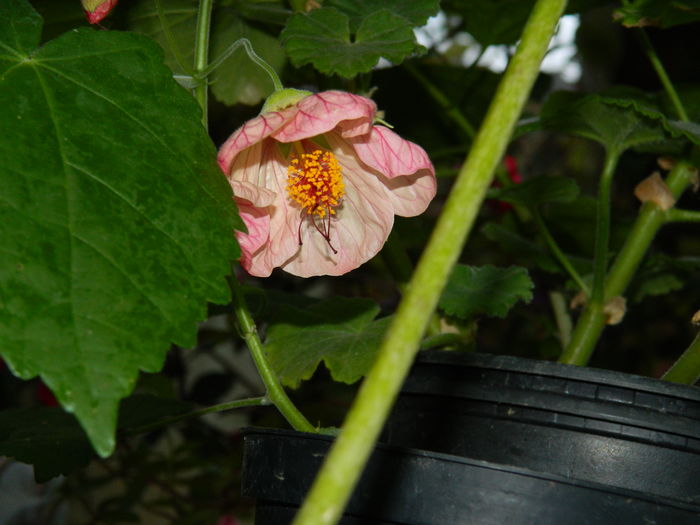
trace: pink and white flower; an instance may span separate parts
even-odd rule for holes
[[[241,216],[249,233],[235,232],[242,249],[241,265],[252,275],[266,277],[277,267],[297,276],[341,275],[358,267],[379,252],[391,231],[395,215],[410,217],[422,213],[435,195],[436,183],[433,166],[424,150],[417,145],[402,138],[385,126],[374,125],[376,106],[370,99],[341,91],[329,91],[316,94],[300,94],[291,105],[280,104],[246,123],[232,134],[219,151],[219,164],[231,183]]]

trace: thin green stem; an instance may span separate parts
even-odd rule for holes
[[[594,266],[592,292],[589,297],[589,302],[601,304],[604,298],[605,283],[608,260],[610,229],[610,207],[611,189],[614,172],[620,155],[619,152],[608,150],[606,154],[604,166],[599,183],[596,217],[596,230],[594,254]]]
[[[215,70],[240,47],[243,46],[249,58],[264,70],[265,70],[271,79],[275,92],[284,89],[280,79],[273,67],[269,65],[266,61],[256,54],[250,42],[247,38],[241,38],[232,44],[215,60],[207,67],[194,76],[202,81]]]
[[[688,116],[678,95],[664,67],[652,45],[647,33],[642,29],[638,29],[636,33],[640,41],[642,47],[650,61],[660,80],[664,89],[670,100],[679,118],[684,121],[689,121]]]
[[[213,0],[200,0],[197,19],[196,27],[194,51],[194,70],[193,75],[198,75],[207,68],[208,61],[209,43],[211,16],[213,5]],[[194,95],[199,104],[202,109],[202,125],[208,130],[208,85],[204,82],[200,82],[194,89]]]
[[[684,384],[695,384],[700,378],[700,333],[698,333],[691,344],[671,367],[661,378],[667,381]]]
[[[234,311],[241,333],[250,351],[260,376],[267,390],[267,397],[276,407],[294,429],[309,432],[317,432],[316,428],[312,425],[308,421],[292,402],[287,395],[274,372],[267,361],[264,350],[255,325],[235,275],[229,279],[234,301]]]
[[[672,209],[667,211],[666,218],[666,222],[700,222],[700,212],[692,210],[680,209]]]
[[[577,286],[588,296],[591,294],[588,286],[574,267],[568,258],[560,248],[551,234],[538,211],[534,211],[533,216],[537,226],[545,241],[552,253],[572,279],[576,282]]]
[[[171,53],[180,67],[184,72],[189,74],[191,72],[191,68],[186,65],[182,55],[181,54],[179,48],[165,17],[160,0],[155,0],[155,7],[161,26],[164,35]]]
[[[503,155],[513,129],[538,74],[540,64],[554,30],[566,4],[565,0],[538,0],[525,28],[518,50],[503,77],[467,159],[462,167],[422,257],[385,337],[374,365],[365,379],[337,439],[323,465],[295,521],[294,525],[326,525],[336,523],[361,473],[401,385],[409,369],[450,272],[461,252],[493,176],[494,171]]]
[[[560,357],[559,362],[583,366],[588,363],[606,323],[604,304],[613,298],[622,295],[627,287],[659,229],[664,223],[668,212],[661,209],[654,202],[646,202],[641,208],[640,212],[623,246],[610,270],[605,285],[603,301],[599,302],[589,301],[584,308],[572,335],[572,340]],[[693,181],[694,169],[685,162],[678,162],[665,181],[673,196],[677,198]]]
[[[240,408],[256,406],[264,406],[272,404],[266,396],[261,397],[247,398],[218,404],[191,411],[180,415],[167,418],[144,425],[128,429],[122,435],[129,436],[148,432],[185,420],[200,417],[208,413],[221,412]]]
[[[438,104],[442,110],[457,126],[464,134],[466,138],[474,139],[476,132],[474,128],[455,104],[416,67],[409,62],[405,62],[404,67],[422,86],[428,93]]]
[[[563,294],[560,292],[550,292],[549,296],[558,330],[559,338],[562,348],[565,348],[569,343],[571,339],[572,327],[573,326],[571,318],[568,312],[566,301]]]

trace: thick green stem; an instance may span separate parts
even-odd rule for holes
[[[208,64],[209,39],[211,16],[213,5],[213,0],[200,0],[196,27],[194,53],[194,71],[193,75],[197,75],[206,69]],[[206,82],[200,82],[194,89],[194,95],[199,104],[202,109],[202,122],[205,129],[208,129],[208,86]]]
[[[230,286],[233,293],[234,303],[234,310],[241,333],[250,351],[260,376],[267,390],[267,397],[276,407],[294,429],[309,432],[317,432],[316,428],[312,425],[308,421],[290,400],[266,359],[263,347],[257,332],[255,324],[235,276],[230,278]]]
[[[526,26],[519,46],[501,82],[468,157],[457,178],[423,256],[420,261],[379,351],[376,362],[367,376],[340,432],[294,523],[298,525],[324,525],[336,523],[357,481],[416,353],[425,330],[452,268],[459,256],[493,176],[494,171],[504,152],[512,131],[538,74],[540,64],[554,30],[566,4],[565,0],[538,0]]]
[[[672,209],[667,212],[666,221],[669,222],[700,222],[700,212],[694,210],[676,209]]]
[[[668,213],[652,202],[647,202],[643,206],[622,249],[616,258],[606,280],[602,302],[588,301],[577,323],[570,343],[559,359],[562,363],[581,365],[587,364],[603,329],[606,323],[604,306],[607,301],[623,294],[656,234],[663,224]],[[669,174],[665,182],[676,199],[693,181],[694,171],[686,162],[679,162]]]
[[[603,172],[600,179],[597,203],[595,248],[594,253],[594,270],[592,291],[588,302],[602,304],[604,297],[604,290],[608,259],[610,228],[610,198],[612,182],[615,168],[620,155],[618,151],[607,151]]]
[[[700,332],[688,348],[684,352],[681,356],[661,378],[667,381],[685,384],[695,384],[700,378]]]

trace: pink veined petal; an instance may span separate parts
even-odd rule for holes
[[[269,229],[270,219],[268,211],[264,208],[258,208],[251,205],[248,201],[241,199],[236,199],[240,216],[246,226],[247,233],[237,231],[235,234],[240,246],[242,254],[240,260],[241,264],[249,273],[252,265],[252,260],[257,251],[268,242],[270,230]]]
[[[434,175],[434,169],[430,160],[425,151],[419,146],[402,138],[391,130],[383,126],[373,126],[370,135],[349,139],[360,159],[367,165],[381,173],[388,178],[404,175],[411,175],[421,170],[427,170]]]
[[[316,136],[339,127],[344,136],[355,136],[367,134],[371,129],[376,110],[376,106],[373,101],[367,98],[340,91],[328,91],[304,97],[296,105],[297,111],[292,118],[271,135],[281,142],[292,142]]]
[[[321,275],[342,275],[360,266],[378,253],[386,241],[393,225],[394,215],[393,208],[386,198],[387,190],[374,174],[366,172],[364,167],[359,163],[350,146],[337,136],[333,150],[342,168],[345,186],[345,196],[340,207],[336,209],[337,215],[331,219],[330,236],[331,243],[338,253],[334,254],[323,237],[315,228],[307,216],[302,224],[302,234],[303,246],[281,268],[297,276],[306,277]],[[326,223],[317,218],[317,223],[321,228]]]
[[[252,275],[263,277],[269,276],[273,269],[280,266],[298,251],[297,221],[300,211],[292,208],[286,189],[287,175],[287,161],[282,157],[278,144],[273,140],[267,139],[241,152],[231,163],[229,178],[232,184],[243,183],[243,188],[248,184],[262,188],[274,195],[274,199],[264,208],[269,216],[269,241],[250,256],[249,266],[244,268]]]
[[[291,107],[277,112],[271,112],[260,115],[248,121],[231,135],[221,147],[218,154],[218,163],[222,170],[228,175],[230,171],[230,166],[236,156],[242,151],[256,143],[260,142],[283,126],[286,121],[297,112],[295,107]]]
[[[369,176],[374,176],[381,181],[387,190],[385,198],[392,207],[393,212],[397,215],[408,217],[416,216],[423,213],[436,194],[437,185],[432,165],[422,148],[399,137],[402,142],[409,144],[421,151],[430,168],[420,167],[416,172],[408,175],[396,175],[392,178],[386,177],[375,168],[365,166]],[[343,138],[338,137],[336,133],[329,133],[324,136],[333,149],[340,143],[346,142]],[[348,142],[358,151],[358,143],[351,138]],[[398,137],[395,133],[391,132],[392,135]],[[423,163],[417,165],[423,166]]]

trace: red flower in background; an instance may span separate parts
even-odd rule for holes
[[[89,24],[96,24],[103,20],[116,5],[118,0],[81,0],[81,2],[88,20]]]

